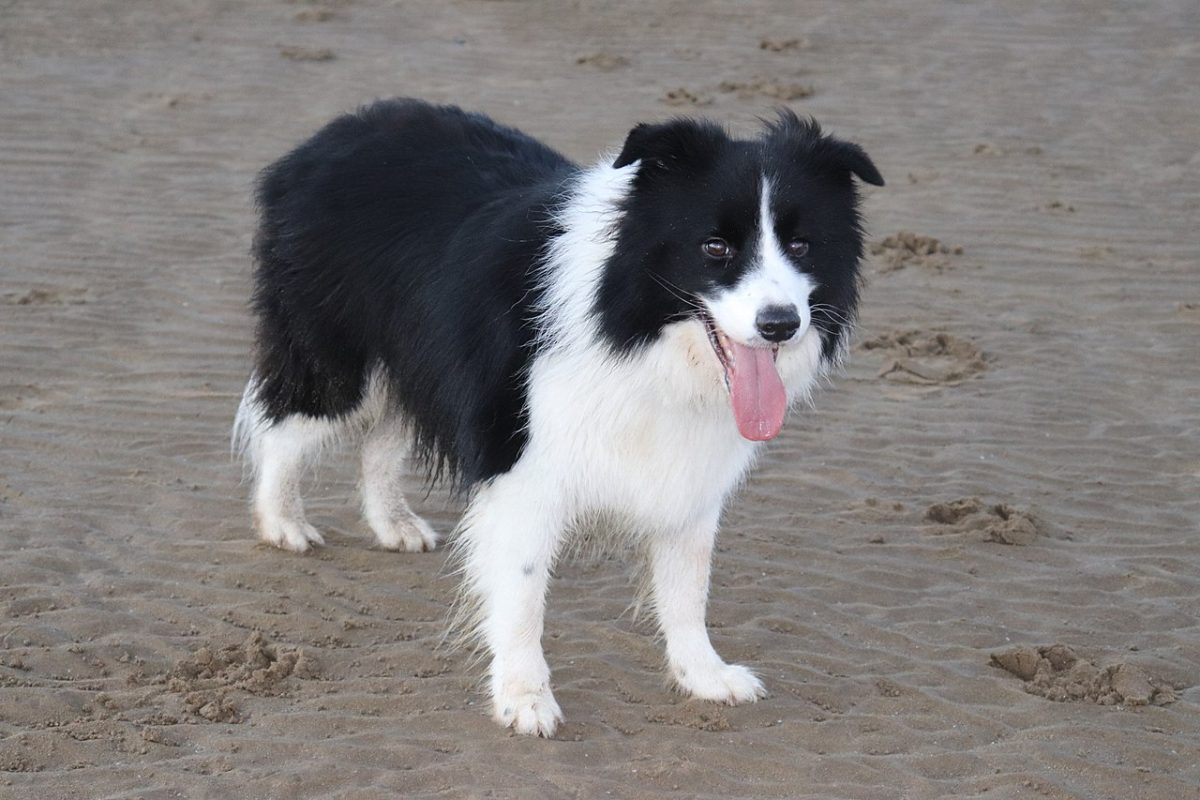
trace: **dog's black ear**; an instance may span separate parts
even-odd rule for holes
[[[614,168],[621,168],[641,160],[644,166],[651,165],[668,170],[679,164],[694,164],[699,160],[714,156],[721,144],[728,137],[720,127],[711,122],[682,118],[678,118],[661,124],[639,124],[630,131],[621,152],[614,163]]]
[[[767,144],[782,148],[784,153],[792,153],[793,157],[806,158],[815,157],[839,170],[844,170],[875,186],[884,186],[884,180],[877,168],[861,146],[823,133],[819,125],[811,117],[802,118],[789,108],[778,108],[776,121],[768,121],[764,137]]]
[[[865,151],[860,145],[831,138],[826,141],[830,145],[833,158],[840,164],[863,181],[874,186],[884,186],[885,182],[879,171]]]

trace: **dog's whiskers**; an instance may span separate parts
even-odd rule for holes
[[[652,270],[646,269],[648,275],[677,299],[698,311],[707,313],[707,310],[700,300],[692,293],[687,292]]]
[[[852,325],[852,321],[848,315],[839,309],[828,304],[816,304],[810,307],[810,311],[814,317],[820,316],[831,322],[844,326]]]

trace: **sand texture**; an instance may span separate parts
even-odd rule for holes
[[[846,798],[881,800],[954,797],[1184,800],[1200,793],[1200,7],[1195,1],[1052,3],[547,2],[543,0],[25,2],[0,5],[0,798]],[[781,102],[862,143],[890,183],[865,193],[871,246],[860,329],[845,373],[789,423],[727,515],[716,561],[710,617],[717,650],[762,672],[770,698],[736,709],[683,699],[666,688],[652,626],[626,612],[634,592],[620,558],[596,557],[562,564],[552,589],[545,644],[567,721],[553,742],[511,737],[489,721],[470,654],[438,649],[455,586],[443,554],[393,554],[374,549],[357,513],[351,459],[334,459],[312,479],[308,508],[329,546],[303,558],[256,544],[227,435],[249,366],[250,191],[256,171],[332,116],[376,97],[408,93],[486,111],[585,161],[619,144],[634,122],[702,112],[745,132]],[[414,502],[440,531],[451,529],[461,509],[438,490],[424,496],[414,478]]]

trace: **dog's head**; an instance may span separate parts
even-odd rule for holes
[[[615,250],[604,277],[598,302],[603,333],[617,349],[634,349],[655,339],[666,325],[683,320],[704,326],[730,391],[739,429],[749,439],[769,439],[778,433],[787,405],[787,393],[775,364],[789,349],[819,341],[820,358],[833,361],[843,348],[856,310],[863,241],[854,176],[872,185],[884,185],[879,172],[861,147],[823,134],[817,124],[784,110],[755,140],[734,140],[713,123],[682,118],[658,125],[640,125],[632,130],[613,167],[635,171],[623,206]]]

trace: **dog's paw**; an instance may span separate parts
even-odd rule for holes
[[[674,679],[683,691],[697,698],[731,705],[756,701],[767,694],[762,682],[750,669],[742,665],[719,662],[715,665],[700,667],[674,667],[672,671]]]
[[[513,729],[518,735],[533,735],[549,738],[553,736],[559,722],[563,721],[563,715],[548,686],[540,690],[494,697],[494,719],[502,726]]]
[[[375,530],[377,543],[384,549],[396,551],[418,552],[433,551],[439,542],[439,535],[420,517],[413,515],[393,522],[384,530]]]
[[[261,539],[279,548],[298,553],[308,552],[313,545],[324,545],[324,539],[314,527],[303,520],[294,520],[279,518],[265,519],[261,517],[257,520],[259,533]]]

